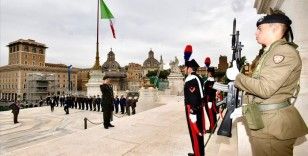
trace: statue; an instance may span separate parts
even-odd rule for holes
[[[181,72],[178,66],[179,62],[176,56],[175,59],[175,60],[170,62],[169,64],[171,69],[171,73],[181,73]]]

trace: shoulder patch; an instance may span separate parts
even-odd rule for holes
[[[273,58],[274,63],[278,64],[283,61],[285,57],[281,55],[275,55]]]
[[[192,94],[194,92],[196,88],[194,87],[190,87],[189,89]]]

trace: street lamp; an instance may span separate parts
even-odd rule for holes
[[[70,77],[71,73],[72,65],[69,65],[68,68],[68,93],[71,94],[72,88],[71,78]]]

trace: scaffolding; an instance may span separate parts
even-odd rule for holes
[[[56,78],[55,74],[51,74],[33,73],[29,73],[27,74],[26,89],[26,96],[27,101],[36,102],[47,97],[49,95],[55,95],[56,91]]]

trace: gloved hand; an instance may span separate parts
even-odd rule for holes
[[[236,77],[239,73],[239,71],[237,67],[236,60],[235,60],[232,62],[233,66],[232,67],[227,69],[226,74],[227,78],[230,80],[235,80]]]
[[[212,107],[212,102],[208,102],[208,108],[211,109]]]
[[[240,108],[235,108],[235,110],[231,113],[230,118],[234,120],[233,121],[237,118],[242,117],[242,107],[238,107]]]
[[[193,114],[189,114],[189,119],[190,117],[191,122],[196,123],[197,120],[196,115]]]

